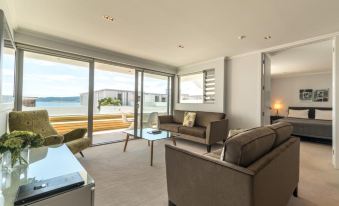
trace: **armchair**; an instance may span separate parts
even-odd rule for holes
[[[90,139],[84,137],[87,131],[86,127],[73,130],[63,135],[58,134],[57,132],[50,123],[48,113],[46,110],[38,110],[36,111],[24,111],[20,112],[16,111],[14,112],[10,112],[9,117],[9,129],[11,132],[15,130],[20,131],[31,131],[38,134],[42,135],[45,139],[45,146],[57,144],[65,143],[72,152],[74,154],[79,153],[83,156],[82,151],[87,148],[91,145]]]

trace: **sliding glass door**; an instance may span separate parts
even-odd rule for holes
[[[24,52],[23,77],[23,87],[22,110],[26,111],[43,109],[47,110],[50,116],[50,120],[55,129],[61,134],[63,134],[77,128],[87,128],[88,112],[88,99],[83,95],[88,93],[89,75],[89,63],[59,57],[28,52]]]
[[[151,73],[141,69],[136,69],[126,66],[118,66],[104,62],[96,62],[90,64],[89,60],[80,61],[75,57],[66,58],[62,57],[37,53],[24,51],[22,74],[23,75],[22,90],[22,101],[21,107],[23,111],[29,111],[43,109],[48,111],[52,125],[60,134],[64,134],[76,128],[88,128],[89,132],[88,137],[92,138],[92,144],[100,144],[121,141],[125,139],[124,131],[143,128],[157,128],[158,124],[157,120],[158,115],[162,115],[169,114],[171,110],[171,83],[173,77],[158,73]],[[13,91],[13,89],[7,88],[8,92]],[[10,93],[6,94],[10,99]]]
[[[99,144],[123,140],[125,137],[123,133],[124,130],[133,129],[135,98],[135,70],[127,67],[116,66],[114,65],[102,63],[95,63],[94,85],[93,108],[93,144]]]

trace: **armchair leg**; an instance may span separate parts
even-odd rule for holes
[[[293,193],[293,196],[297,198],[298,196],[298,187],[296,187]]]
[[[169,200],[168,202],[168,206],[176,206],[174,203]]]
[[[212,145],[207,145],[207,152],[210,153],[211,151],[211,149]]]
[[[82,157],[84,158],[84,153],[83,155],[82,151],[79,152]]]

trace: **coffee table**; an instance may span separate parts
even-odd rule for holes
[[[137,129],[137,134],[134,133],[134,130],[127,130],[123,132],[126,133],[126,139],[123,151],[124,153],[126,150],[127,146],[130,136],[132,136],[143,139],[148,140],[148,146],[152,147],[151,148],[150,159],[150,166],[153,166],[153,145],[154,141],[170,138],[172,139],[174,145],[176,145],[176,141],[174,136],[170,133],[172,132],[165,131],[161,131],[161,133],[154,134],[149,132],[155,130],[151,128],[146,128],[142,129]]]

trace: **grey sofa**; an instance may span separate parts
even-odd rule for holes
[[[186,127],[181,124],[183,124],[184,114],[187,111],[175,110],[173,115],[158,116],[159,129],[169,131],[173,133],[176,138],[180,138],[203,144],[207,145],[207,151],[210,152],[212,145],[220,141],[226,140],[228,133],[228,121],[224,113],[204,112],[197,111],[196,114],[195,124],[194,127]]]
[[[216,151],[205,155],[201,155],[175,147],[170,145],[166,145],[166,169],[169,205],[186,206],[204,206],[208,205],[219,206],[286,206],[292,194],[297,197],[297,189],[299,178],[299,151],[300,143],[299,139],[290,136],[293,129],[291,125],[287,123],[279,123],[268,127],[264,127],[252,129],[228,139],[225,144],[226,149],[224,155],[225,160],[220,160],[221,150]]]

